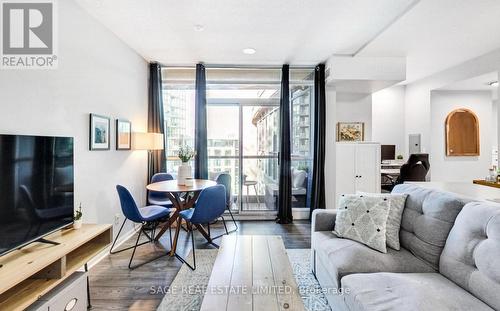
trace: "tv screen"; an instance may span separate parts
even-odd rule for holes
[[[73,137],[56,137],[9,135],[0,135],[0,255],[25,245],[38,239],[73,222],[74,200],[74,173],[73,150]]]

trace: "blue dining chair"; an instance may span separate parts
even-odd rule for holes
[[[130,192],[124,187],[118,184],[116,187],[119,197],[122,211],[125,217],[125,218],[115,239],[111,247],[110,252],[112,255],[126,250],[133,249],[133,251],[128,265],[129,269],[134,269],[168,254],[168,252],[159,256],[137,265],[132,266],[132,263],[137,247],[145,244],[154,242],[155,230],[159,223],[164,221],[170,217],[170,214],[174,209],[156,205],[150,205],[139,209]],[[141,227],[138,234],[135,245],[119,250],[113,250],[114,247],[127,220],[141,224]],[[149,239],[147,241],[140,243],[139,242],[142,233]],[[151,228],[151,234],[150,236],[146,230],[146,228]],[[170,231],[170,243],[172,247],[171,229]]]
[[[216,185],[202,190],[196,203],[195,204],[194,208],[184,210],[179,213],[180,219],[184,219],[186,221],[192,242],[193,261],[193,265],[189,264],[186,260],[179,255],[175,254],[178,259],[185,264],[192,270],[196,269],[195,245],[193,225],[200,231],[204,230],[202,225],[209,223],[221,217],[224,219],[223,217],[226,207],[226,191],[224,185]],[[213,245],[218,248],[219,246],[210,239],[209,242]]]
[[[165,193],[150,191],[148,191],[148,204],[152,205],[156,205],[163,206],[168,208],[172,208],[173,206],[167,195]],[[153,175],[151,179],[151,183],[161,182],[164,181],[172,180],[174,179],[172,175],[167,173],[157,173]]]
[[[236,228],[232,230],[228,232],[226,227],[226,234],[237,231],[238,230],[238,226],[235,220],[231,210],[232,205],[231,180],[231,175],[227,173],[221,173],[217,178],[216,180],[217,184],[220,184],[225,186],[226,194],[226,208],[228,211],[235,227]],[[216,238],[220,237],[219,235],[218,237],[214,237]]]

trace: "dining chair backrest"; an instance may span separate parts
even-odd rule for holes
[[[119,197],[122,211],[125,217],[130,220],[134,222],[142,222],[143,218],[140,213],[134,199],[128,190],[124,187],[118,184],[116,187]]]
[[[226,173],[221,173],[217,178],[216,180],[217,184],[220,184],[225,186],[226,194],[225,192],[226,198],[226,206],[230,206],[231,204],[231,175],[230,175]]]
[[[226,191],[224,185],[218,185],[207,188],[201,191],[198,199],[192,216],[190,222],[194,224],[204,224],[209,223],[218,218],[225,212],[226,208]]]
[[[174,179],[172,175],[167,173],[157,173],[153,175],[151,179],[151,183],[161,182],[164,181],[172,180]],[[148,194],[148,200],[163,201],[165,201],[169,199],[167,195],[165,193],[149,191]]]
[[[172,175],[168,173],[157,173],[153,175],[151,179],[151,183],[153,183],[165,181],[172,180],[174,179]]]

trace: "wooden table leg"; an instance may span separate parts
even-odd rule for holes
[[[154,240],[158,241],[169,228],[177,219],[179,217],[179,213],[182,209],[182,202],[178,195],[175,195],[171,193],[166,193],[175,209],[175,211],[171,216],[167,222],[162,225],[162,229],[160,231],[156,236]]]
[[[195,226],[198,230],[205,238],[209,243],[212,243],[212,240],[210,236],[203,226],[199,224],[195,224]]]

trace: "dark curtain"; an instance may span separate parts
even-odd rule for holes
[[[313,153],[313,168],[311,192],[311,203],[310,210],[311,214],[314,209],[325,209],[325,177],[324,173],[325,163],[325,147],[326,125],[326,105],[325,82],[325,64],[321,64],[315,67],[314,92],[314,130]]]
[[[208,179],[208,161],[207,138],[207,112],[206,103],[207,105],[206,96],[206,76],[204,64],[196,64],[195,101],[195,149],[197,153],[195,164],[195,178],[200,179]]]
[[[162,96],[162,77],[160,64],[156,63],[150,63],[149,92],[148,115],[148,132],[153,133],[160,133],[165,134],[164,127],[164,110]],[[148,180],[151,180],[152,175],[159,172],[164,172],[166,169],[166,160],[165,147],[164,150],[158,150],[150,151],[148,163],[149,171]]]
[[[280,175],[279,182],[278,212],[277,221],[278,223],[283,224],[291,223],[293,221],[292,212],[292,201],[291,168],[290,129],[290,105],[289,82],[289,65],[283,65],[282,70],[280,104],[280,127],[281,137],[280,141],[279,164]]]

